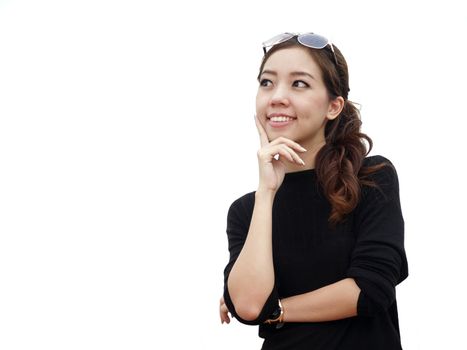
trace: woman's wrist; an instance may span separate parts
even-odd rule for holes
[[[280,298],[278,301],[278,306],[277,308],[270,317],[270,318],[265,321],[264,323],[269,324],[275,324],[276,328],[280,328],[283,326],[284,322],[285,308],[284,310],[283,303],[282,305]]]
[[[255,198],[258,199],[274,199],[276,192],[276,191],[269,189],[258,188],[255,192]]]

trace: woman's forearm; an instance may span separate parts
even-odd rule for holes
[[[357,305],[360,289],[352,278],[347,278],[342,280],[310,292],[281,299],[284,311],[284,322],[316,322],[337,320],[350,317],[357,315]]]
[[[274,285],[274,274],[272,250],[272,210],[275,193],[271,191],[256,191],[255,196],[255,202],[248,234],[242,250],[230,272],[228,280],[228,287],[230,295],[236,311],[241,317],[247,320],[252,320],[256,318],[272,290]]]

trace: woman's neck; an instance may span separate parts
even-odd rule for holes
[[[308,151],[304,152],[300,152],[296,151],[300,158],[302,158],[305,163],[306,164],[302,166],[296,163],[286,162],[286,173],[293,172],[301,171],[315,168],[315,162],[316,156],[319,151],[325,144],[325,140],[314,143],[304,144],[306,143],[298,143]]]

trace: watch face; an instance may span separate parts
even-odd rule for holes
[[[276,319],[280,316],[281,312],[281,310],[279,306],[277,306],[277,307],[273,313],[271,314],[270,319]]]

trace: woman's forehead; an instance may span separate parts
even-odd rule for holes
[[[268,71],[270,72],[274,72],[278,75],[289,75],[294,72],[307,72],[314,77],[321,76],[321,73],[319,67],[307,49],[299,47],[294,47],[292,48],[287,48],[281,49],[273,53],[264,64],[262,72]]]

